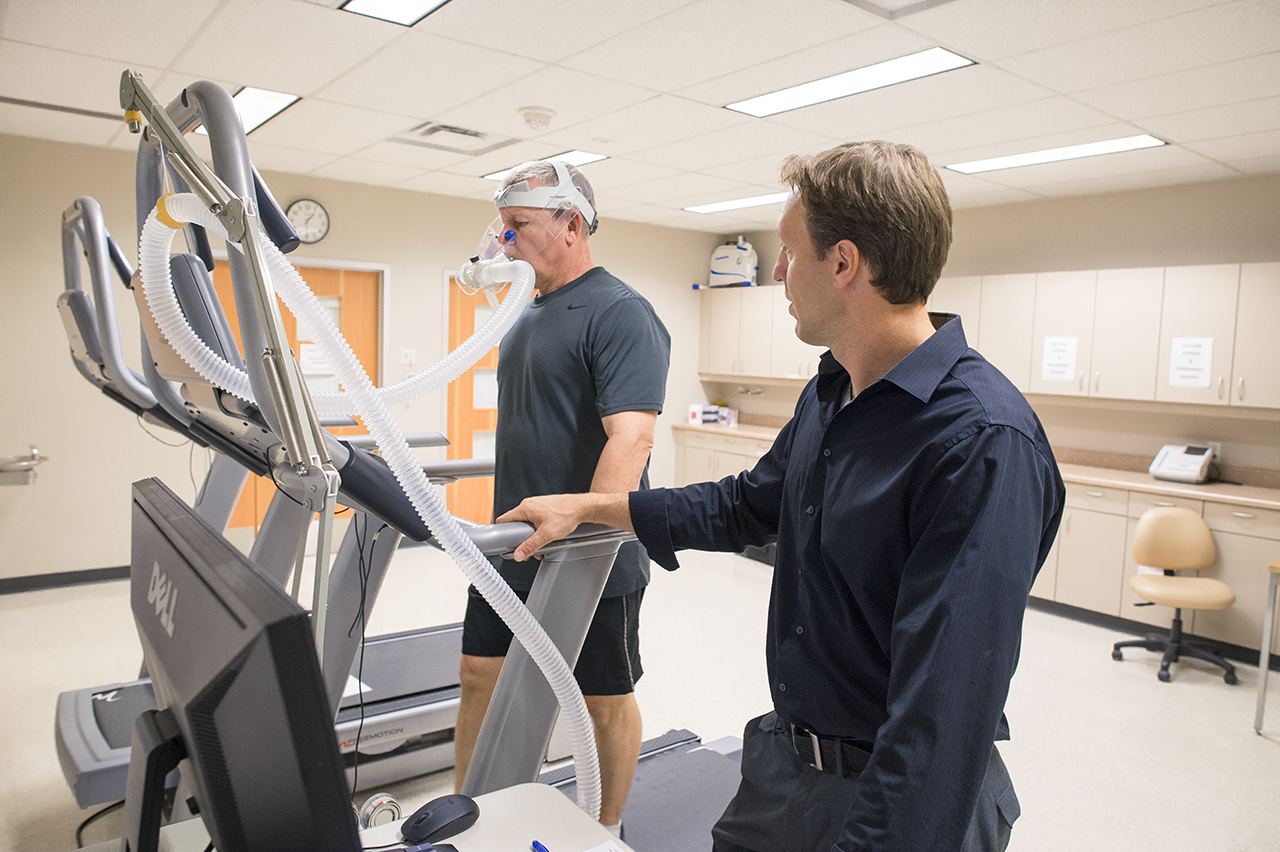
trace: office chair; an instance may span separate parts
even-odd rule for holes
[[[1177,576],[1176,571],[1202,569],[1213,563],[1217,553],[1209,530],[1199,515],[1185,508],[1157,507],[1145,512],[1137,522],[1131,554],[1138,564],[1164,570],[1162,575],[1140,573],[1130,578],[1130,585],[1139,596],[1150,603],[1173,607],[1175,612],[1169,636],[1150,634],[1144,639],[1116,642],[1111,656],[1116,660],[1123,659],[1122,648],[1139,647],[1163,653],[1158,679],[1163,682],[1170,682],[1170,665],[1184,655],[1216,664],[1225,670],[1224,682],[1235,685],[1237,679],[1233,665],[1212,651],[1184,642],[1181,609],[1218,610],[1230,607],[1235,602],[1235,595],[1226,583],[1213,578]]]

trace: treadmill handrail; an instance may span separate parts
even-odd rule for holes
[[[458,519],[468,536],[486,556],[495,555],[510,556],[516,548],[533,534],[535,529],[532,525],[522,522],[516,522],[482,525]],[[617,529],[601,524],[588,523],[581,525],[563,538],[548,544],[538,551],[538,555],[549,555],[589,545],[604,543],[621,543],[636,539],[635,533]]]
[[[119,333],[118,320],[112,282],[113,261],[101,208],[93,197],[83,196],[75,201],[62,215],[62,235],[65,291],[83,291],[83,286],[78,244],[87,255],[97,329],[97,337],[102,355],[104,372],[121,394],[140,407],[146,409],[154,408],[158,402],[143,378],[125,362]]]

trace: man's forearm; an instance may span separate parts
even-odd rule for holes
[[[546,496],[526,499],[514,509],[498,518],[499,522],[523,521],[535,526],[535,533],[517,548],[514,555],[516,561],[524,561],[544,546],[567,535],[583,523],[598,523],[624,530],[634,532],[630,514],[628,493],[589,493]]]

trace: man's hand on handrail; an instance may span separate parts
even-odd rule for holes
[[[597,523],[634,533],[629,510],[629,495],[625,493],[606,494],[586,493],[527,498],[515,508],[496,519],[498,523],[525,522],[533,525],[536,532],[516,548],[514,556],[515,561],[524,561],[545,546],[566,536],[583,523]]]

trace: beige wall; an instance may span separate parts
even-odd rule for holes
[[[204,454],[185,445],[168,448],[149,436],[125,410],[91,388],[73,369],[55,302],[63,286],[59,226],[61,212],[80,196],[91,195],[102,205],[108,227],[132,262],[136,259],[133,187],[134,153],[0,135],[0,386],[0,457],[22,453],[33,442],[49,457],[33,486],[0,487],[0,578],[127,564],[128,558],[128,485],[136,479],[157,475],[189,501],[205,472]],[[266,178],[282,205],[304,196],[320,200],[330,212],[332,227],[327,239],[292,253],[295,260],[384,265],[387,269],[382,350],[385,382],[403,379],[409,368],[400,366],[401,349],[415,348],[420,371],[444,355],[445,274],[469,257],[494,212],[489,203],[268,172]],[[672,366],[668,384],[668,412],[660,419],[651,470],[656,485],[671,482],[673,463],[670,423],[678,421],[687,402],[702,399],[697,377],[698,300],[690,285],[704,276],[715,236],[605,219],[592,242],[595,259],[648,297],[672,334]],[[439,393],[395,413],[402,429],[445,431],[443,405]],[[137,367],[137,313],[117,286],[126,358]],[[153,429],[159,439],[175,444],[175,436]]]

